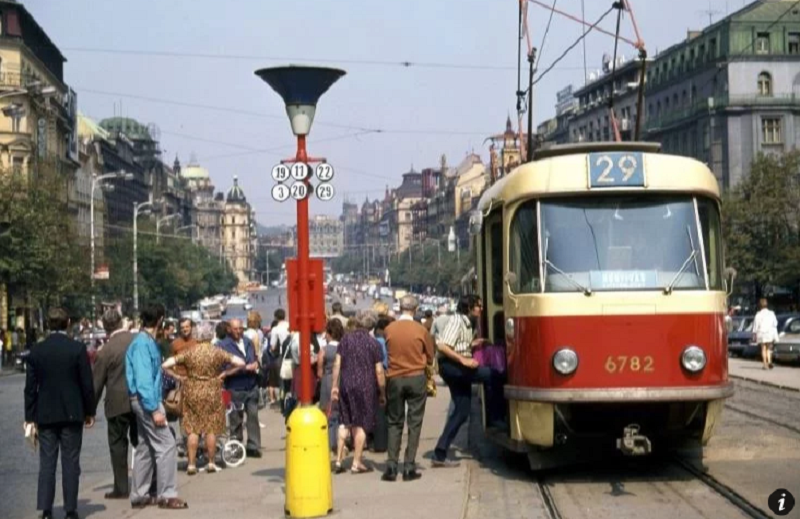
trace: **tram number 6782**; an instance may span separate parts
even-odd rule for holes
[[[638,357],[640,356],[608,356],[604,366],[607,372],[613,374],[621,374],[624,372],[654,372],[654,360],[652,356]]]

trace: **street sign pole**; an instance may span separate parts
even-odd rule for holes
[[[309,260],[310,256],[309,237],[309,224],[308,195],[297,201],[298,290],[300,309],[299,321],[300,325],[300,366],[301,382],[299,402],[303,405],[310,405],[312,401],[310,349],[311,340],[310,303],[310,297]],[[307,164],[306,135],[297,135],[297,142],[296,161],[303,164]],[[308,187],[309,183],[308,175],[303,181]]]

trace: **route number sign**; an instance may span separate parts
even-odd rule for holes
[[[282,202],[288,199],[290,195],[290,189],[288,186],[281,184],[277,184],[273,186],[271,193],[273,199],[278,202]]]
[[[325,183],[321,183],[316,186],[315,193],[318,199],[322,201],[329,201],[333,198],[335,194],[335,190],[332,184]]]
[[[315,174],[318,180],[322,182],[328,182],[333,179],[334,173],[334,168],[329,164],[325,163],[321,163],[316,166]]]
[[[278,164],[272,168],[272,178],[277,182],[283,182],[287,180],[290,176],[290,171],[289,167],[283,164]]]
[[[291,186],[291,196],[297,200],[301,200],[305,199],[308,195],[308,186],[303,182],[297,182]]]
[[[308,176],[310,168],[307,164],[298,162],[292,165],[291,172],[291,176],[296,180],[300,181],[305,180]]]

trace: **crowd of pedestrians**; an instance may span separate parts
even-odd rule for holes
[[[140,328],[132,331],[116,309],[107,310],[101,318],[108,338],[91,365],[85,345],[68,337],[71,322],[63,310],[56,308],[48,313],[49,336],[32,349],[25,390],[25,427],[36,426],[41,447],[37,505],[44,518],[52,517],[57,455],[61,451],[65,510],[69,519],[77,518],[78,480],[83,429],[93,426],[96,407],[105,394],[108,444],[114,481],[106,499],[129,499],[133,508],[185,509],[189,505],[178,496],[178,453],[185,443],[188,476],[197,475],[199,451],[204,450],[207,474],[216,472],[217,436],[227,433],[246,445],[246,457],[261,458],[261,428],[259,410],[269,405],[287,419],[297,403],[300,356],[300,334],[290,326],[284,309],[276,309],[270,327],[262,327],[261,315],[250,311],[245,322],[240,319],[197,325],[185,318],[166,327],[164,306],[150,304],[140,313]],[[401,299],[397,316],[382,302],[351,316],[345,316],[340,303],[333,303],[324,332],[313,335],[309,351],[315,388],[314,401],[328,417],[334,472],[361,474],[375,471],[363,454],[369,447],[388,456],[383,481],[420,479],[416,463],[427,398],[437,393],[433,375],[437,371],[450,389],[453,404],[435,451],[432,467],[457,467],[458,462],[447,459],[448,448],[469,415],[473,382],[486,383],[490,403],[497,393],[490,371],[473,360],[471,351],[482,346],[476,322],[483,305],[477,297],[463,297],[455,314],[427,312],[417,321],[418,299],[409,295]],[[233,410],[227,422],[223,391],[229,393]],[[407,427],[407,441],[401,467],[400,456],[403,432]],[[128,448],[133,448],[133,463],[129,466]],[[344,467],[352,450],[352,461]]]

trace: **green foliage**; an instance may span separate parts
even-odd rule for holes
[[[393,285],[407,286],[415,290],[425,291],[430,286],[439,293],[451,293],[460,291],[460,282],[472,265],[472,257],[468,250],[460,250],[460,258],[456,253],[447,251],[446,247],[442,247],[440,251],[434,243],[427,243],[423,246],[414,246],[410,255],[407,250],[398,256],[394,256],[389,266],[390,273]]]
[[[138,241],[139,299],[140,308],[149,302],[162,303],[171,311],[189,307],[198,300],[211,295],[230,292],[238,282],[235,275],[203,246],[194,244],[186,238],[167,235],[162,235],[158,241],[152,234],[152,225],[141,221]],[[127,233],[120,239],[114,240],[113,246],[106,248],[106,260],[109,265],[109,280],[98,282],[99,292],[105,300],[122,300],[127,307],[131,304],[133,291],[133,258],[132,233]]]
[[[727,263],[737,270],[739,286],[753,286],[755,296],[761,295],[766,285],[796,287],[800,279],[800,152],[793,151],[780,155],[759,155],[753,162],[749,174],[742,178],[741,182],[723,198],[723,227],[727,248]]]

